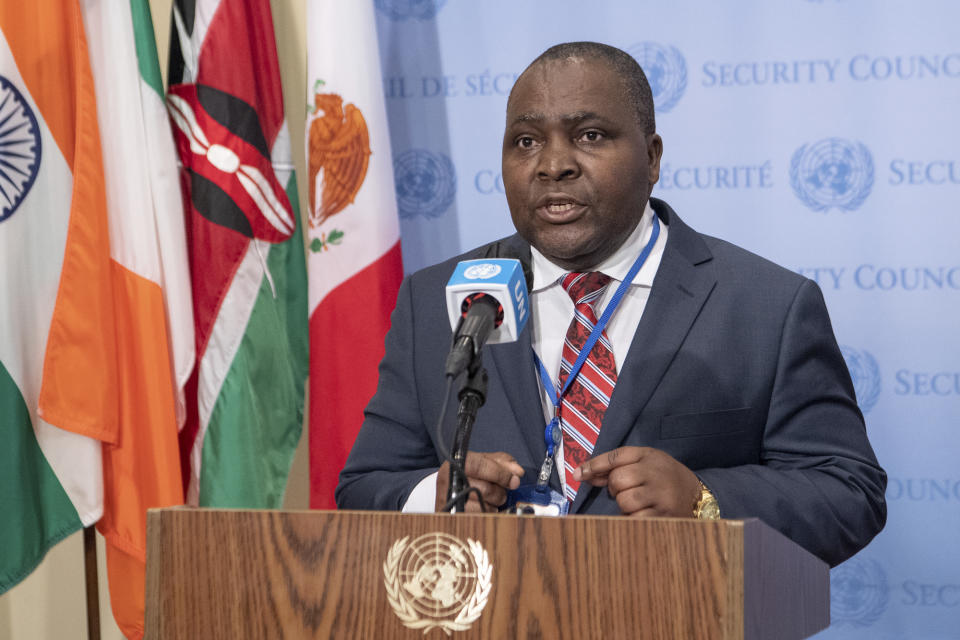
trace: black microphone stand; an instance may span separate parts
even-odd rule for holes
[[[476,353],[469,364],[464,381],[459,392],[458,424],[453,444],[452,455],[453,461],[450,467],[450,477],[446,504],[450,507],[452,512],[464,512],[470,489],[464,467],[473,425],[479,408],[484,404],[486,395],[488,378],[480,353]]]

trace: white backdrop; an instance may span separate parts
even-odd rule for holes
[[[889,475],[887,527],[868,548],[832,572],[832,627],[819,638],[920,639],[960,638],[960,311],[960,4],[950,1],[789,0],[634,2],[623,0],[565,1],[505,0],[375,0],[400,211],[405,269],[409,272],[513,231],[500,179],[500,149],[506,98],[518,72],[549,45],[572,40],[597,40],[628,50],[644,66],[655,92],[658,130],[664,141],[663,173],[654,194],[668,201],[686,221],[700,231],[723,237],[818,281],[825,294],[837,336],[851,369],[876,453]]]

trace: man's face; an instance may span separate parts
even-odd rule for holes
[[[526,71],[516,83],[508,108],[502,155],[503,181],[512,218],[518,233],[554,263],[568,270],[585,270],[595,266],[615,252],[639,222],[653,185],[658,179],[662,142],[657,134],[645,134],[618,75],[603,62],[584,58],[540,62]]]

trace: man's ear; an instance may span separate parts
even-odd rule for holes
[[[648,178],[651,185],[655,184],[659,180],[660,164],[663,148],[662,139],[658,134],[654,133],[647,136],[647,147],[649,174]]]

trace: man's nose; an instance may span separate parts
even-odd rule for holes
[[[574,178],[580,175],[580,167],[577,160],[574,146],[569,140],[559,139],[547,140],[539,156],[538,177],[547,180],[561,180]]]

